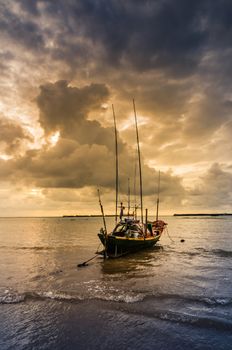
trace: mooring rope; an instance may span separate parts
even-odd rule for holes
[[[170,240],[174,243],[175,241],[170,237],[169,232],[167,227],[165,228],[168,236]]]
[[[96,249],[97,254],[96,254],[91,258],[86,261],[85,261],[82,263],[77,264],[77,267],[83,267],[88,266],[88,264],[86,264],[96,258],[99,254],[98,255],[98,250],[100,246],[102,243],[99,243],[97,250]]]

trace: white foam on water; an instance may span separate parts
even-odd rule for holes
[[[40,297],[39,298],[45,299],[60,300],[62,301],[62,300],[66,301],[83,300],[85,299],[79,295],[71,295],[64,292],[52,291],[47,291],[43,292],[37,292],[33,295]]]
[[[12,304],[19,303],[24,301],[26,296],[25,295],[24,293],[20,294],[21,293],[9,293],[9,292],[7,289],[5,292],[5,295],[0,295],[0,304]]]
[[[144,295],[140,294],[135,294],[131,295],[126,293],[122,294],[114,295],[104,295],[103,297],[99,296],[99,299],[109,301],[119,302],[132,303],[136,303],[143,300],[144,299]]]
[[[115,287],[111,285],[111,286],[103,282],[101,282],[101,284],[95,282],[94,280],[93,283],[88,283],[86,292],[85,293],[88,299],[95,299],[109,301],[120,302],[129,303],[133,303],[141,301],[146,297],[143,293],[137,293],[123,290]]]

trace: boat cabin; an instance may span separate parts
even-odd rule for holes
[[[134,238],[140,238],[144,237],[143,230],[142,226],[141,225],[138,220],[129,219],[125,219],[125,220],[119,222],[116,226],[112,233],[112,235],[121,237]]]

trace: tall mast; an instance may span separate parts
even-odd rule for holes
[[[136,177],[137,169],[136,154],[135,156],[135,160],[134,175],[134,219],[137,220],[137,208],[136,193]]]
[[[157,196],[157,200],[156,215],[156,222],[158,219],[159,205],[159,201],[160,187],[160,172],[159,170],[158,177],[158,183]]]
[[[128,178],[128,219],[130,215],[130,178]]]
[[[115,136],[115,169],[116,173],[115,180],[115,190],[116,194],[115,207],[115,222],[117,222],[117,217],[118,217],[117,213],[118,205],[118,189],[119,185],[118,168],[118,147],[117,132],[116,119],[114,109],[113,103],[112,105],[112,109],[114,122]]]
[[[137,117],[136,113],[135,102],[133,98],[133,104],[135,120],[136,131],[137,141],[138,156],[139,164],[139,169],[140,187],[140,198],[141,216],[141,221],[143,224],[143,195],[142,182],[142,178],[141,161],[140,151],[139,136],[138,132]]]

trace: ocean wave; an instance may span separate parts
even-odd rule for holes
[[[148,317],[157,318],[161,320],[178,323],[180,323],[192,325],[202,328],[209,328],[230,331],[232,330],[232,323],[230,320],[215,316],[206,316],[202,315],[202,316],[185,313],[180,312],[168,311],[159,310],[151,311],[150,312],[149,310],[144,313],[143,314]],[[134,312],[132,311],[133,315],[136,311]]]
[[[185,302],[194,303],[205,304],[208,306],[227,306],[232,305],[232,298],[228,297],[213,297],[201,296],[191,295],[171,294],[167,294],[163,293],[165,294],[159,294],[147,296],[148,299],[151,298],[159,300],[179,300]]]
[[[140,302],[144,300],[145,296],[141,294],[135,294],[121,293],[123,294],[113,295],[99,295],[98,297],[96,296],[89,299],[98,299],[104,301],[122,302],[127,304],[130,303],[135,303]]]
[[[232,331],[232,323],[230,320],[213,315],[195,315],[191,313],[176,311],[172,311],[164,309],[154,309],[154,307],[147,308],[134,307],[130,308],[128,304],[128,308],[123,308],[123,312],[142,315],[150,318],[154,318],[170,322],[188,324],[203,328],[209,328]],[[135,295],[126,293],[116,296],[110,295],[103,297],[104,296],[85,298],[80,296],[68,294],[61,292],[50,291],[40,292],[36,292],[14,293],[7,290],[3,295],[0,295],[0,304],[12,304],[21,303],[30,300],[53,300],[69,302],[81,302],[87,300],[97,300],[117,302],[123,302],[127,304],[136,303],[142,300],[140,294]],[[204,298],[188,297],[187,299],[192,301],[196,300],[205,302],[209,305],[217,304],[218,305],[227,305],[232,303],[232,299],[220,298]],[[163,298],[179,298],[182,296],[176,295],[162,295]]]
[[[0,296],[0,304],[14,304],[24,302],[28,300],[42,300],[49,299],[61,301],[75,301],[82,300],[84,299],[76,295],[75,297],[64,293],[58,292],[48,291],[46,292],[35,292],[13,293],[11,292]]]
[[[201,253],[204,253],[217,256],[221,257],[230,258],[232,257],[232,251],[221,249],[214,249],[210,250],[203,248],[196,248],[194,249]]]
[[[0,246],[0,249],[4,249],[19,250],[39,250],[37,251],[42,250],[52,250],[56,249],[55,247],[47,246]]]
[[[229,251],[221,249],[213,249],[212,252],[214,255],[221,257],[231,258],[232,256],[232,251]]]
[[[230,297],[207,296],[187,295],[166,293],[146,294],[142,292],[123,291],[109,286],[100,285],[96,284],[94,280],[85,283],[88,289],[80,293],[70,293],[63,291],[56,291],[52,290],[48,291],[29,291],[20,293],[20,292],[9,290],[7,289],[0,294],[0,304],[11,304],[24,302],[28,300],[44,300],[48,299],[53,300],[75,302],[87,300],[97,300],[127,303],[137,303],[145,300],[149,301],[150,299],[153,303],[158,302],[160,305],[162,301],[169,301],[174,304],[178,301],[188,304],[204,304],[210,307],[215,307],[219,306],[223,307],[232,305],[232,298]]]
[[[11,304],[20,303],[24,301],[25,301],[25,294],[23,293],[14,293],[7,291],[5,291],[3,295],[0,295],[0,304]]]
[[[202,247],[199,247],[197,248],[194,249],[198,251],[201,253],[209,253],[210,251]]]
[[[107,294],[98,294],[85,296],[83,295],[74,295],[63,292],[49,291],[45,291],[41,292],[26,292],[22,293],[14,292],[7,292],[0,296],[0,304],[15,304],[25,302],[28,300],[45,300],[47,299],[61,301],[77,302],[87,300],[97,300],[117,302],[131,303],[135,303],[143,300],[144,297],[140,294],[119,293],[115,295],[109,293]]]
[[[49,299],[61,301],[71,301],[71,302],[84,300],[85,299],[81,296],[76,295],[74,296],[68,294],[63,292],[45,291],[45,292],[27,293],[26,296],[30,299],[41,299],[41,300],[45,299]]]
[[[16,292],[5,291],[0,297],[0,304],[12,304],[24,302],[28,300],[44,300],[48,299],[62,301],[67,301],[74,302],[88,300],[97,300],[117,302],[130,303],[135,303],[140,302],[146,299],[160,300],[179,300],[184,302],[193,303],[202,303],[208,306],[227,306],[232,305],[232,298],[224,297],[212,297],[192,296],[188,296],[176,294],[164,294],[148,295],[141,293],[125,292],[116,290],[105,292],[105,290],[100,288],[101,287],[96,287],[93,292],[92,288],[87,295],[76,295],[69,294],[65,292],[55,291],[49,291],[27,292],[22,293]]]
[[[49,250],[66,249],[73,250],[78,248],[81,246],[75,245],[58,245],[56,246],[0,246],[0,249],[20,250],[38,251]]]
[[[211,298],[210,298],[205,297],[200,300],[209,305],[218,306],[216,305],[225,306],[232,305],[232,298],[215,297]]]

